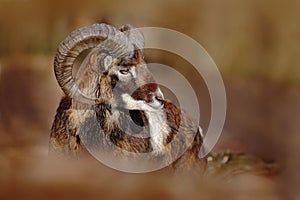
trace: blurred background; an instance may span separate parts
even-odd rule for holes
[[[300,165],[299,149],[300,109],[300,0],[283,1],[277,0],[229,0],[225,1],[207,0],[160,0],[144,1],[130,0],[126,1],[76,0],[69,1],[59,0],[0,0],[0,158],[0,192],[5,198],[34,197],[58,197],[62,198],[75,197],[93,197],[97,200],[100,194],[105,199],[112,197],[127,197],[133,199],[146,196],[150,199],[154,198],[201,197],[208,199],[248,199],[253,193],[262,199],[299,199],[300,176],[298,172]],[[75,166],[67,164],[62,168],[55,168],[53,163],[46,162],[49,136],[56,109],[63,94],[54,78],[53,61],[57,46],[71,31],[80,27],[99,22],[106,22],[118,27],[128,23],[138,27],[151,26],[169,28],[186,34],[203,45],[217,65],[224,79],[228,101],[227,117],[224,130],[214,151],[221,151],[226,149],[253,154],[268,160],[274,160],[282,165],[282,171],[274,180],[240,179],[230,188],[212,184],[177,182],[181,189],[175,194],[167,178],[157,183],[158,176],[134,175],[122,174],[93,162],[88,167],[82,163]],[[209,123],[210,113],[210,103],[204,83],[197,85],[197,81],[202,77],[194,78],[192,72],[185,72],[183,67],[189,64],[182,59],[164,52],[156,52],[150,50],[145,53],[148,61],[167,64],[182,71],[194,85],[201,103],[201,125],[206,129]],[[97,179],[93,183],[87,176]]]

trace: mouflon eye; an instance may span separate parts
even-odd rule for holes
[[[121,74],[125,75],[129,73],[129,69],[121,69],[120,72]]]

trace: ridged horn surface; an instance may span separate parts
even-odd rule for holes
[[[114,58],[132,56],[134,49],[133,44],[131,43],[126,35],[112,26],[105,24],[95,24],[90,26],[84,27],[74,31],[61,42],[58,48],[54,61],[54,69],[57,81],[62,89],[66,95],[79,101],[84,103],[95,104],[96,98],[85,95],[79,88],[75,82],[72,75],[73,65],[76,58],[85,50],[97,47],[100,52],[105,52]]]
[[[135,45],[136,45],[136,47],[142,51],[144,50],[144,37],[141,31],[133,26],[129,24],[125,24],[127,25],[123,25],[120,29],[128,38],[129,42]]]

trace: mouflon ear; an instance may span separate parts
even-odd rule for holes
[[[144,60],[144,56],[142,50],[140,49],[135,45],[134,46],[134,54],[133,58],[137,60],[137,62],[142,61],[140,60]]]

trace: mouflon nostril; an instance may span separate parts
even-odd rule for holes
[[[157,91],[155,93],[155,100],[156,100],[161,103],[163,103],[164,99],[165,101],[164,96],[161,90],[159,89],[161,88],[157,88]]]
[[[162,103],[164,100],[165,99],[161,96],[155,96],[155,99],[160,102]]]

